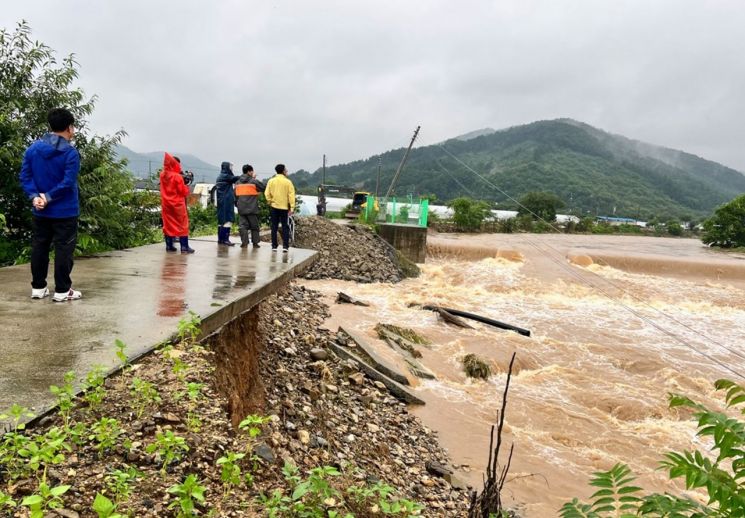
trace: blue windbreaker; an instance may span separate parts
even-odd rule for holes
[[[80,168],[80,157],[78,152],[65,138],[53,133],[48,133],[28,147],[24,154],[20,176],[20,181],[23,189],[28,198],[32,199],[44,192],[49,204],[42,210],[32,209],[35,216],[57,219],[80,216],[77,181]]]

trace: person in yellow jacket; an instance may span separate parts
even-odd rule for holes
[[[287,178],[288,172],[284,164],[277,164],[275,168],[276,175],[269,180],[264,193],[266,200],[270,207],[271,237],[272,251],[276,251],[278,247],[277,231],[280,223],[282,227],[283,252],[288,252],[290,235],[288,218],[291,216],[295,208],[295,189],[292,181]]]

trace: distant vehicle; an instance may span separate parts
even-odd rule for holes
[[[373,193],[366,191],[360,191],[351,187],[335,185],[327,185],[322,184],[318,186],[317,215],[322,216],[326,214],[326,193],[332,194],[343,193],[352,195],[351,207],[345,212],[344,217],[351,219],[357,218],[361,212],[367,205],[367,197]],[[379,210],[377,199],[375,201],[375,209]]]

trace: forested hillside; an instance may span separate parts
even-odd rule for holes
[[[600,214],[643,218],[660,217],[694,218],[710,214],[715,207],[745,191],[745,175],[735,170],[681,151],[655,146],[605,132],[568,118],[550,121],[541,121],[493,132],[479,130],[437,145],[414,148],[396,188],[396,195],[436,195],[438,200],[445,201],[464,195],[496,202],[501,209],[515,207],[507,195],[517,199],[530,191],[549,191],[558,195],[567,205],[565,212]],[[381,165],[380,192],[384,194],[405,151],[401,148],[362,160],[327,168],[327,182],[375,190],[379,161]],[[321,170],[311,173],[302,172],[292,176],[298,188],[312,190],[321,180]],[[470,171],[468,167],[478,172],[486,181]],[[451,154],[467,165],[462,165]]]

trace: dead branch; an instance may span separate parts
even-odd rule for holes
[[[502,491],[506,482],[511,463],[514,450],[514,443],[510,448],[509,454],[506,464],[500,469],[499,457],[502,443],[502,435],[504,424],[508,392],[516,353],[513,353],[508,369],[501,407],[498,413],[498,422],[495,434],[495,425],[491,426],[489,453],[483,490],[480,494],[474,491],[471,496],[471,502],[468,518],[487,518],[491,515],[502,516],[504,509],[502,502]]]

